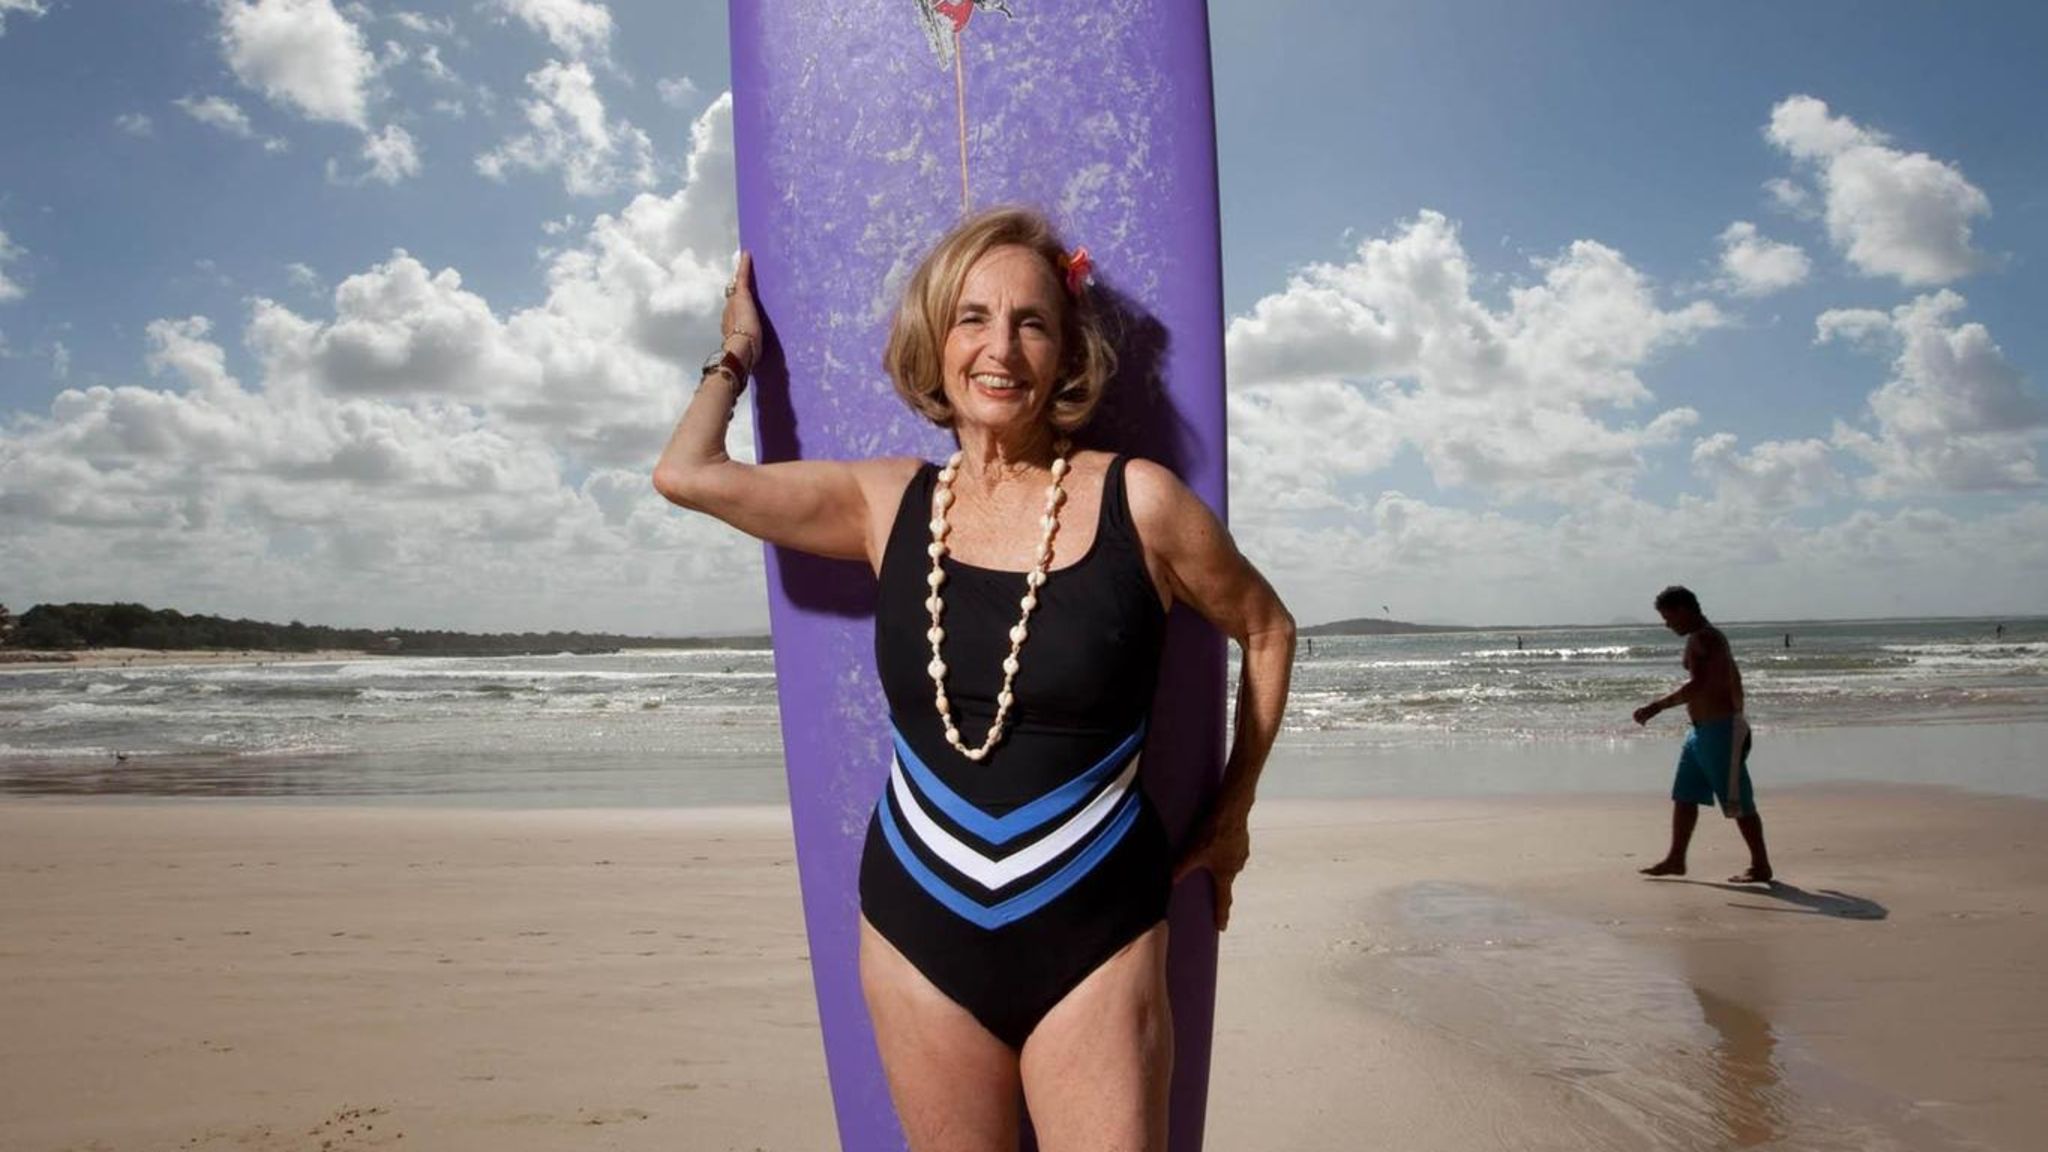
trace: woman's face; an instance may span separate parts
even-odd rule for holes
[[[1044,260],[1029,248],[1012,245],[993,248],[969,268],[945,340],[942,363],[944,393],[955,414],[956,428],[975,427],[1000,434],[1034,430],[1041,421],[1057,385],[1062,356],[1060,329],[1063,290]]]

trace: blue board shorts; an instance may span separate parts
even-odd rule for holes
[[[1753,741],[1749,724],[1740,714],[1694,725],[1682,746],[1671,794],[1673,801],[1727,809],[1732,775],[1739,800],[1741,815],[1756,814],[1753,790],[1746,763]]]

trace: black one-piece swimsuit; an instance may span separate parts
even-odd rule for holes
[[[929,674],[928,523],[937,468],[927,463],[908,484],[885,549],[876,618],[876,658],[894,729],[894,762],[866,835],[859,882],[862,913],[925,977],[1007,1044],[1018,1049],[1047,1012],[1099,965],[1164,918],[1171,880],[1169,839],[1137,776],[1164,635],[1164,613],[1130,521],[1121,456],[1107,468],[1095,541],[1079,562],[1051,570],[1031,618],[1004,737],[981,763],[968,760],[946,741]],[[943,645],[949,701],[964,742],[977,747],[995,714],[1004,658],[1026,588],[1025,574],[980,568],[945,558]]]

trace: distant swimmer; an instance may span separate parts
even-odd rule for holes
[[[1784,634],[1783,643],[1784,648],[1789,649],[1792,647],[1792,634],[1788,632]]]
[[[1304,657],[1313,655],[1313,637],[1304,637]]]
[[[1515,638],[1516,647],[1517,651],[1524,651],[1524,643],[1523,638],[1518,635]]]
[[[1773,874],[1746,764],[1753,738],[1744,714],[1742,678],[1726,636],[1707,621],[1693,592],[1675,584],[1662,591],[1653,602],[1668,629],[1686,639],[1683,664],[1690,677],[1679,689],[1634,711],[1633,718],[1639,725],[1682,702],[1693,724],[1681,751],[1671,795],[1674,803],[1670,850],[1662,860],[1639,871],[1653,877],[1686,875],[1686,853],[1702,805],[1718,803],[1725,816],[1735,819],[1752,856],[1749,869],[1730,878],[1731,883],[1769,883]]]
[[[1995,634],[1995,638],[2002,639],[2004,631],[2004,627],[2002,623],[1996,625]]]

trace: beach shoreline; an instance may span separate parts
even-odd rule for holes
[[[374,654],[358,650],[267,651],[252,649],[203,649],[169,650],[130,648],[93,648],[68,651],[52,651],[21,649],[0,650],[0,668],[52,666],[71,668],[96,668],[137,666],[156,667],[194,665],[224,665],[329,662],[369,658]]]
[[[2032,959],[2048,946],[2048,803],[1919,786],[1781,787],[1765,798],[1784,888],[1732,889],[1718,882],[1743,861],[1733,830],[1704,820],[1687,882],[1649,882],[1633,873],[1662,849],[1668,803],[1643,795],[1262,801],[1222,965],[1208,1145],[1217,1149],[1713,1148],[1762,1141],[1803,1148],[2026,1148],[2048,1116],[2048,1005]],[[0,1146],[28,1151],[105,1147],[544,1149],[571,1147],[811,1150],[834,1141],[786,812],[773,808],[516,810],[264,805],[205,800],[140,805],[0,799],[0,1018]]]

